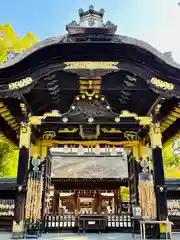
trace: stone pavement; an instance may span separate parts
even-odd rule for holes
[[[139,235],[138,237],[137,235],[135,239],[133,239],[131,234],[115,233],[98,234],[94,233],[90,233],[83,235],[81,235],[73,233],[66,233],[52,234],[48,233],[50,234],[45,234],[41,237],[37,239],[42,240],[131,240],[140,239]],[[7,240],[11,239],[11,234],[9,233],[0,233],[0,240]],[[172,240],[180,240],[180,233],[174,233],[173,236]]]

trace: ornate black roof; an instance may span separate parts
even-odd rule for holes
[[[67,26],[68,34],[63,36],[49,38],[38,43],[21,54],[15,56],[8,61],[0,65],[0,97],[2,101],[0,108],[1,112],[9,109],[10,114],[14,117],[14,122],[19,123],[22,119],[22,109],[20,105],[22,102],[26,104],[28,113],[32,115],[42,115],[47,112],[55,111],[59,114],[58,128],[63,131],[66,127],[70,130],[76,128],[80,125],[86,126],[86,131],[96,131],[96,125],[100,125],[102,129],[110,130],[111,128],[126,131],[127,125],[125,122],[118,123],[114,120],[125,110],[131,112],[139,116],[144,116],[155,115],[156,119],[162,123],[162,127],[166,141],[169,135],[168,130],[170,126],[177,126],[177,122],[179,117],[180,89],[180,65],[174,61],[169,53],[161,53],[145,42],[125,36],[115,34],[116,27],[112,23],[103,24],[103,17],[104,11],[96,12],[92,6],[85,12],[80,10],[79,14],[80,18],[79,24],[71,24]],[[131,127],[128,125],[131,130],[139,129],[138,121],[134,120],[133,125],[131,120],[126,119],[126,122],[131,122]],[[93,121],[89,122],[93,111],[96,115],[99,111],[104,114]],[[46,120],[43,131],[47,131],[52,122],[52,118]],[[101,139],[111,135],[111,139],[116,139],[113,132],[103,135],[102,130]],[[69,118],[66,122],[62,121],[63,118]],[[93,127],[89,130],[90,122]],[[61,138],[68,135],[61,134]],[[106,101],[100,101],[103,97]],[[78,108],[79,113],[75,113]],[[106,31],[108,28],[111,32]],[[96,23],[92,24],[96,19]]]

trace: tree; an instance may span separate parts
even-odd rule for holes
[[[121,187],[120,190],[120,194],[123,201],[129,201],[130,199],[129,191],[129,187]]]
[[[25,37],[21,37],[17,34],[16,33],[10,24],[3,24],[5,25],[0,25],[0,64],[6,61],[8,61],[9,55],[12,53],[18,54],[22,52],[29,47],[30,47],[38,42],[38,40],[34,34],[30,32],[27,33]],[[15,177],[17,176],[18,154],[18,150],[13,149],[11,144],[6,143],[4,139],[0,139],[0,177]]]
[[[18,150],[16,150],[11,146],[13,145],[9,144],[2,140],[0,140],[0,177],[16,177],[17,173],[18,155]]]
[[[175,144],[176,146],[176,152],[178,147],[177,144],[179,142],[172,143],[174,144],[169,145],[163,149],[163,158],[164,162],[165,176],[167,178],[180,178],[180,155],[176,154],[175,153],[173,147]]]
[[[8,54],[12,52],[16,53],[20,53],[22,52],[29,47],[30,47],[38,42],[38,40],[34,34],[30,32],[27,33],[25,37],[23,37],[23,38],[16,34],[16,33],[10,24],[3,24],[5,25],[0,25],[0,63],[4,63],[3,62],[8,60]]]

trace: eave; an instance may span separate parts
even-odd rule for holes
[[[142,47],[134,41],[134,44],[130,41],[122,37],[117,36],[118,40],[117,41],[101,42],[75,42],[69,43],[61,41],[62,37],[54,40],[54,41],[49,39],[39,43],[33,47],[24,52],[23,54],[18,56],[11,61],[1,65],[0,68],[0,79],[1,83],[6,83],[24,78],[31,73],[38,69],[43,68],[43,66],[57,62],[61,63],[69,61],[118,61],[121,63],[126,63],[131,61],[135,66],[144,66],[157,75],[161,75],[164,77],[168,77],[169,80],[175,83],[180,81],[180,66],[172,61],[172,59],[165,57],[160,53],[156,50],[152,50],[152,47]]]
[[[4,103],[5,102],[0,102],[0,115],[4,120],[9,125],[12,130],[14,130],[18,135],[20,128],[20,124],[19,124],[11,113],[11,112]]]
[[[18,144],[17,132],[11,128],[5,120],[0,116],[0,121],[1,131],[2,135],[1,133],[1,139],[3,140],[7,140],[6,143],[11,142],[13,146],[14,145],[17,146]]]
[[[163,133],[171,127],[171,124],[172,126],[174,122],[175,123],[179,118],[180,120],[180,103],[178,103],[170,110],[169,108],[170,112],[166,115],[168,116],[165,116],[161,123],[161,132]]]
[[[51,181],[52,185],[60,189],[71,189],[76,188],[99,189],[116,189],[120,187],[121,186],[128,186],[128,179],[104,178],[64,178],[52,178]]]

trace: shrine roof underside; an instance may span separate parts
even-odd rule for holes
[[[116,121],[119,116],[125,111],[141,116],[154,116],[155,120],[160,122],[164,143],[179,133],[180,119],[180,65],[174,62],[170,55],[161,53],[146,43],[135,39],[115,34],[115,26],[112,24],[107,24],[100,27],[81,27],[81,21],[78,26],[74,22],[67,26],[68,31],[67,35],[47,39],[38,43],[31,48],[26,50],[21,54],[10,60],[0,65],[0,114],[1,132],[15,143],[19,142],[17,136],[19,131],[19,127],[23,117],[23,113],[21,103],[25,104],[27,108],[27,112],[33,116],[40,116],[48,112],[54,113],[54,116],[46,118],[43,125],[38,131],[34,129],[34,135],[39,137],[43,132],[56,129],[61,134],[56,138],[59,140],[63,139],[68,140],[73,138],[78,140],[82,139],[80,126],[86,126],[86,131],[95,132],[101,131],[98,137],[100,139],[118,140],[117,133],[129,131],[139,131],[139,123],[134,119],[127,117],[120,121]],[[98,13],[92,11],[90,14],[92,17]],[[80,18],[84,18],[86,14],[84,15],[80,14]],[[102,18],[103,14],[99,13],[98,17]],[[97,126],[100,126],[100,130],[97,130]]]

